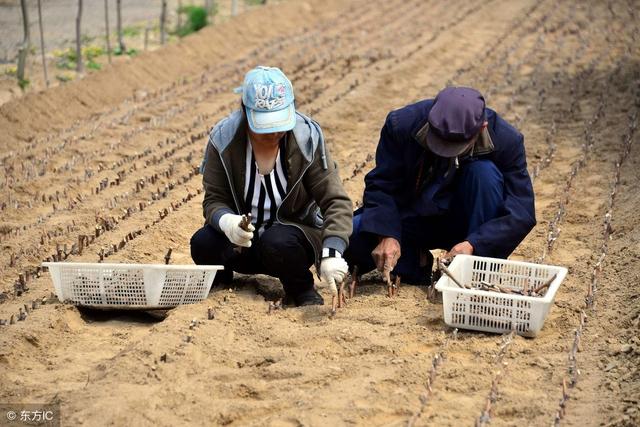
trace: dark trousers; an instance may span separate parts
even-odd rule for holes
[[[407,218],[402,221],[401,256],[393,272],[401,276],[405,283],[425,284],[429,276],[431,266],[420,266],[420,254],[431,249],[442,249],[449,250],[455,245],[465,240],[468,235],[476,230],[484,223],[498,216],[504,200],[503,176],[494,163],[488,160],[477,160],[464,165],[452,185],[454,194],[449,211],[445,215]],[[353,232],[345,257],[351,268],[357,264],[360,275],[373,270],[375,266],[371,253],[379,243],[379,236],[371,233],[361,232],[361,216],[356,212],[353,219]]]
[[[266,230],[258,237],[256,232],[250,248],[241,248],[231,243],[225,235],[207,224],[193,235],[190,243],[192,260],[199,265],[223,265],[226,270],[218,273],[223,281],[231,282],[233,271],[245,274],[265,274],[279,278],[287,294],[295,294],[308,290],[313,287],[313,277],[309,269],[314,261],[314,252],[312,247],[301,230],[293,226],[276,224]]]

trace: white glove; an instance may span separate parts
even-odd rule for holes
[[[337,294],[337,289],[336,284],[342,283],[348,272],[348,264],[342,257],[329,257],[321,259],[320,272],[322,278],[327,284],[333,295]]]
[[[240,223],[242,220],[242,216],[228,213],[221,216],[219,223],[220,228],[231,242],[239,246],[247,247],[251,247],[251,240],[253,237],[253,232],[256,228],[251,224],[249,224],[250,231],[245,231],[240,227]]]

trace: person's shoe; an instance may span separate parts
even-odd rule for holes
[[[324,301],[321,295],[313,288],[300,292],[296,294],[287,295],[285,298],[285,302],[292,302],[298,307],[302,306],[317,305],[324,305]]]
[[[226,269],[217,271],[212,285],[212,289],[219,286],[223,286],[231,285],[233,281],[233,270],[224,268]]]
[[[286,307],[293,306],[297,305],[296,304],[291,295],[287,293],[285,293],[285,295],[283,299],[282,300],[282,305]]]

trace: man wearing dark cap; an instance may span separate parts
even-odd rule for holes
[[[447,257],[462,254],[507,258],[535,225],[534,193],[527,169],[523,136],[494,111],[485,107],[484,97],[474,89],[462,87],[447,87],[433,99],[428,99],[391,112],[387,117],[376,152],[376,167],[366,175],[362,208],[355,212],[349,248],[345,256],[351,268],[356,265],[361,274],[376,268],[381,271],[388,270],[401,276],[404,283],[429,284],[432,260],[428,249],[445,249]]]

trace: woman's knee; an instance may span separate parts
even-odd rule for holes
[[[293,227],[285,226],[278,227],[274,226],[266,230],[259,239],[258,248],[260,257],[265,265],[269,265],[273,267],[286,267],[291,268],[297,265],[304,265],[307,269],[313,262],[313,249],[300,230]]]
[[[222,260],[216,259],[216,254],[221,254],[226,246],[229,244],[221,233],[219,233],[209,225],[206,225],[194,233],[190,241],[190,249],[193,262],[199,265],[220,263]]]

